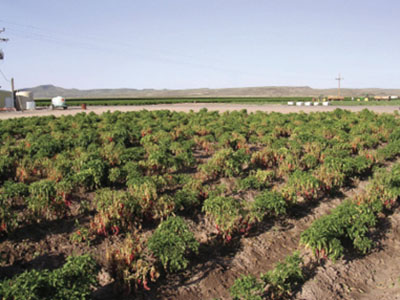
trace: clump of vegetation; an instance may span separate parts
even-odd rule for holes
[[[251,206],[250,211],[250,219],[253,219],[259,222],[262,221],[265,216],[270,215],[274,215],[276,216],[281,215],[285,215],[287,211],[288,205],[286,201],[282,195],[278,192],[274,191],[269,191],[267,190],[255,197],[254,201]]]
[[[302,259],[297,251],[291,255],[286,257],[284,261],[278,263],[274,269],[269,271],[261,276],[261,280],[263,281],[266,286],[267,296],[268,294],[271,298],[280,297],[286,295],[291,295],[294,290],[303,282],[304,276],[302,270],[303,259]]]
[[[263,285],[255,276],[251,275],[243,275],[238,279],[236,279],[233,285],[230,289],[230,294],[234,300],[262,300],[263,289]]]
[[[97,276],[98,268],[95,261],[88,255],[82,255],[84,256],[69,257],[63,267],[54,271],[44,270],[40,271],[36,270],[27,271],[11,279],[5,280],[0,283],[0,297],[5,300],[18,299],[63,299],[67,300],[76,299],[89,299],[93,287],[97,286]]]
[[[207,216],[210,216],[212,220],[214,220],[216,228],[223,236],[228,242],[230,241],[234,232],[240,230],[240,228],[244,226],[244,218],[245,212],[240,200],[230,197],[216,196],[218,197],[211,197],[205,200],[203,206],[203,210]]]
[[[199,243],[195,239],[193,234],[181,217],[170,217],[161,223],[150,238],[148,242],[148,247],[161,262],[165,270],[168,270],[174,272],[185,269],[189,263],[186,257],[185,257],[188,251],[198,252]]]

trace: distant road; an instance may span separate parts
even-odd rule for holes
[[[6,119],[19,117],[42,116],[55,115],[53,116],[72,115],[83,112],[89,113],[92,112],[99,114],[109,111],[112,112],[117,111],[128,112],[126,111],[155,110],[169,110],[185,112],[189,112],[190,110],[197,111],[203,108],[206,108],[210,111],[217,111],[221,112],[246,109],[249,112],[263,111],[264,112],[271,112],[292,113],[302,111],[306,113],[315,112],[323,112],[332,111],[339,108],[356,112],[360,111],[364,109],[368,109],[378,113],[392,113],[395,111],[399,111],[400,106],[330,106],[326,107],[320,106],[312,106],[308,107],[304,106],[299,107],[295,106],[290,106],[279,104],[241,104],[193,103],[186,104],[165,104],[134,106],[88,106],[86,110],[83,110],[79,107],[70,107],[66,110],[50,110],[46,108],[41,108],[35,111],[13,112],[0,112],[0,119]]]

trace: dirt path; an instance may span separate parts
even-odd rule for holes
[[[21,117],[40,116],[55,115],[53,116],[72,115],[83,112],[89,113],[92,112],[99,114],[109,111],[120,111],[124,112],[129,111],[152,110],[169,110],[185,112],[189,112],[190,110],[197,111],[203,108],[206,108],[211,111],[219,111],[221,112],[246,109],[249,112],[254,112],[258,111],[271,112],[292,113],[302,111],[307,113],[314,112],[321,112],[332,111],[338,108],[344,109],[356,112],[364,109],[368,109],[378,113],[392,113],[399,110],[399,106],[330,106],[326,107],[320,106],[301,107],[278,104],[239,104],[197,103],[189,103],[187,104],[163,104],[153,105],[131,106],[89,106],[87,110],[83,110],[79,107],[71,107],[67,110],[50,110],[46,108],[42,108],[33,111],[15,112],[0,112],[0,119],[5,119]]]

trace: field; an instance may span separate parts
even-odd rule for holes
[[[398,263],[400,256],[400,212],[398,202],[400,194],[400,120],[397,113],[377,113],[358,107],[356,112],[333,108],[308,114],[253,111],[249,109],[222,112],[212,111],[197,106],[197,111],[144,110],[127,112],[81,113],[79,109],[66,116],[46,116],[0,120],[0,296],[5,299],[78,299],[92,297],[98,299],[310,299],[395,299],[400,292]]]

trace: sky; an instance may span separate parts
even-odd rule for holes
[[[178,89],[265,86],[309,86],[315,88],[331,88],[337,86],[336,78],[340,72],[343,78],[342,88],[400,88],[400,17],[400,0],[312,0],[115,0],[111,1],[99,0],[0,0],[0,28],[6,28],[0,37],[9,39],[8,43],[0,43],[0,48],[5,52],[5,59],[0,62],[0,87],[7,88],[11,77],[15,78],[16,89],[48,84],[69,88],[89,89],[96,88]]]

